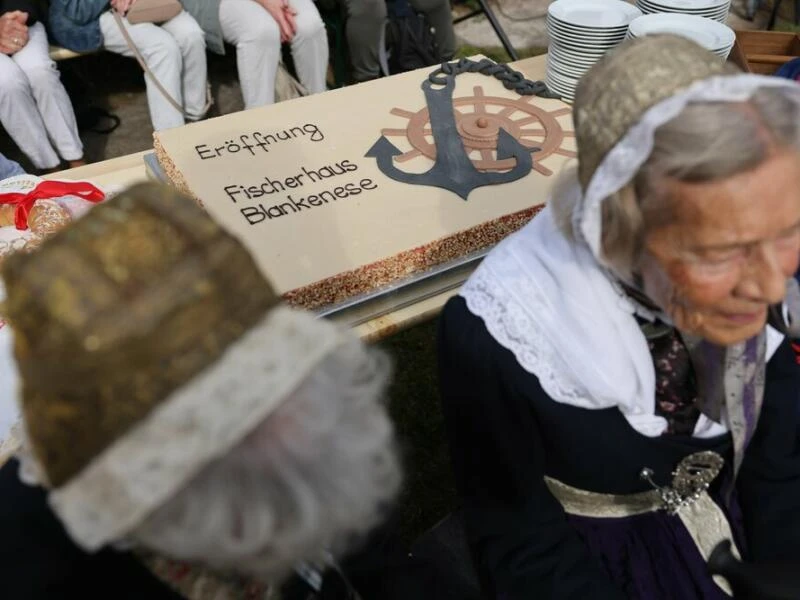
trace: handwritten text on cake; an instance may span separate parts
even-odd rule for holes
[[[365,178],[336,185],[314,193],[301,196],[298,192],[286,193],[290,190],[298,189],[308,184],[317,184],[331,178],[344,175],[358,170],[358,165],[348,159],[339,162],[314,168],[301,167],[301,171],[291,176],[273,179],[265,175],[257,184],[247,186],[238,184],[228,185],[223,188],[229,199],[235,204],[243,203],[274,194],[286,194],[281,201],[266,205],[261,202],[240,207],[241,214],[252,226],[264,221],[286,216],[358,195],[364,192],[377,189],[377,184],[371,179]]]
[[[234,155],[244,151],[254,156],[259,149],[265,153],[269,152],[269,146],[298,138],[306,138],[314,142],[324,141],[325,137],[323,133],[317,125],[312,123],[307,123],[303,125],[269,133],[265,133],[258,131],[242,134],[236,139],[223,140],[220,144],[199,144],[194,147],[197,154],[201,160],[210,160],[226,155]]]

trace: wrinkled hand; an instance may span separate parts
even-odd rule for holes
[[[259,2],[275,20],[278,24],[281,36],[281,42],[285,43],[289,42],[293,39],[296,32],[296,23],[295,19],[296,11],[290,7],[287,0],[259,0]]]
[[[29,37],[27,24],[28,13],[20,11],[12,11],[3,14],[0,18],[0,53],[7,55],[12,55],[19,51],[27,44]]]
[[[110,3],[113,9],[120,13],[120,14],[125,15],[131,7],[135,2],[137,0],[110,0]]]
[[[297,14],[297,10],[289,5],[288,0],[283,0],[283,7],[286,18],[290,25],[292,32],[292,39],[297,31],[296,19],[295,18]]]

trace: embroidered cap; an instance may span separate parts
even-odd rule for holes
[[[3,268],[8,297],[3,311],[15,333],[15,356],[21,377],[20,401],[27,447],[42,483],[52,488],[49,501],[76,541],[89,550],[124,536],[208,463],[226,453],[267,417],[319,362],[347,338],[331,324],[283,306],[246,249],[193,202],[167,187],[142,183],[99,207],[43,244],[37,253],[9,257]]]
[[[576,91],[573,113],[578,151],[578,174],[582,186],[585,191],[597,168],[605,156],[623,137],[648,109],[693,83],[713,76],[739,73],[739,69],[686,38],[668,35],[656,35],[628,40],[600,60],[581,80]]]

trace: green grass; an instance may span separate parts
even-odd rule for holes
[[[390,411],[397,428],[404,455],[406,482],[401,498],[400,525],[401,536],[409,543],[457,507],[457,501],[449,461],[449,455],[438,394],[438,384],[436,370],[436,322],[430,322],[399,333],[379,345],[393,357],[395,364],[395,374],[390,393]]]
[[[510,57],[503,47],[498,46],[486,47],[481,47],[465,45],[458,48],[456,52],[455,58],[463,58],[478,55],[483,55],[499,63],[506,63],[511,61]],[[520,59],[524,59],[543,54],[546,52],[546,48],[524,48],[517,49]]]
[[[776,31],[796,32],[800,33],[800,25],[795,25],[792,21],[788,21],[783,19],[777,19],[774,29]]]

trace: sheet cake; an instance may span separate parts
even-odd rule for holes
[[[526,223],[540,208],[556,175],[575,153],[570,107],[557,100],[519,95],[494,78],[476,73],[458,75],[452,92],[455,126],[435,141],[422,84],[433,69],[426,69],[155,133],[154,146],[158,162],[175,185],[192,196],[250,248],[262,269],[290,304],[310,309],[337,303],[494,244]],[[422,184],[419,177],[437,164],[436,147],[446,136],[459,135],[476,172],[501,173],[516,165],[515,161],[496,154],[499,127],[532,151],[533,170],[513,182],[476,188],[463,199],[448,189]],[[397,149],[382,167],[371,149],[382,137]],[[384,173],[390,170],[406,175],[393,178]]]

